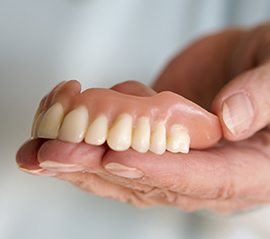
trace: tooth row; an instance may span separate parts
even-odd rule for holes
[[[64,109],[60,103],[57,103],[52,106],[44,113],[40,113],[35,118],[33,125],[32,136],[42,138],[55,139],[57,138],[61,140],[76,143],[78,143],[84,140],[86,143],[94,145],[102,145],[107,141],[108,146],[115,151],[122,151],[126,150],[130,147],[139,152],[144,153],[149,150],[156,154],[162,154],[167,150],[174,153],[182,152],[183,153],[189,153],[190,138],[186,129],[182,126],[178,124],[173,125],[167,133],[165,123],[161,122],[156,123],[151,130],[149,117],[140,117],[137,121],[135,126],[133,129],[133,119],[131,115],[127,114],[121,114],[109,128],[108,118],[104,115],[99,115],[89,126],[89,117],[87,108],[83,106],[80,106],[70,112],[64,117]]]

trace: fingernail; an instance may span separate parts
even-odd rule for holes
[[[63,172],[76,172],[84,170],[84,167],[80,166],[81,165],[71,164],[66,164],[53,161],[44,161],[39,164],[40,167],[46,169],[54,171]]]
[[[34,175],[45,176],[55,176],[57,175],[53,172],[50,172],[42,168],[35,169],[31,169],[25,168],[19,166],[19,169],[24,172]]]
[[[253,106],[248,96],[242,93],[238,93],[236,94],[231,96],[225,100],[223,104],[222,115],[223,121],[226,126],[230,131],[234,135],[242,133],[249,129],[254,119],[255,114],[254,111]]]
[[[111,173],[117,176],[123,177],[125,178],[136,179],[140,178],[144,176],[144,173],[136,168],[127,167],[127,166],[117,163],[107,163],[109,164],[105,165],[105,169]]]

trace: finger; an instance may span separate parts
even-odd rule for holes
[[[199,152],[191,150],[188,155],[182,154],[174,154],[166,152],[162,155],[156,155],[150,152],[143,154],[138,153],[130,149],[130,150],[123,152],[108,152],[103,159],[104,168],[111,173],[120,177],[131,179],[133,179],[139,182],[148,184],[154,187],[163,188],[167,188],[182,195],[185,195],[197,197],[211,197],[210,195],[213,194],[213,189],[217,188],[222,184],[225,179],[225,168],[215,156],[208,153],[203,154]],[[217,172],[213,169],[218,166],[221,170]],[[213,178],[217,179],[213,182],[211,182]],[[206,192],[208,195],[201,195]],[[217,173],[220,175],[215,175]]]
[[[76,172],[81,171],[96,172],[101,170],[101,160],[105,151],[105,147],[101,146],[94,146],[84,143],[84,142],[77,144],[70,143],[57,140],[49,140],[43,144],[40,148],[37,156],[37,160],[39,164],[39,166],[50,171],[59,172]]]
[[[146,206],[146,204],[138,199],[129,188],[113,183],[113,180],[104,179],[97,174],[100,170],[100,163],[104,149],[103,147],[95,147],[81,143],[82,144],[71,144],[55,140],[51,140],[44,143],[43,139],[37,139],[26,142],[19,150],[16,156],[17,162],[21,170],[34,175],[41,175],[54,176],[58,178],[69,182],[89,192],[92,192],[99,196],[113,198],[125,202],[129,202],[138,206]],[[45,167],[41,168],[39,164],[40,163]],[[81,170],[89,171],[87,172],[81,172]],[[46,161],[42,161],[45,157]],[[89,173],[90,171],[96,174]]]
[[[168,201],[155,190],[151,190],[147,187],[130,183],[128,186],[126,183],[103,173],[99,172],[100,162],[101,156],[94,152],[101,147],[90,148],[86,149],[86,145],[80,144],[76,145],[62,142],[55,140],[51,140],[44,143],[44,140],[38,139],[26,142],[20,149],[17,154],[17,162],[21,170],[28,173],[36,175],[40,175],[55,176],[60,179],[67,181],[77,186],[86,191],[94,193],[99,196],[113,198],[123,202],[128,202],[140,207],[158,204],[163,204]],[[194,209],[197,204],[191,203],[195,200],[189,200],[189,204],[183,202],[181,208],[187,210]],[[48,169],[40,168],[39,163],[45,157],[48,163]],[[86,172],[82,173],[78,165],[83,165],[83,167]],[[70,165],[74,165],[73,170],[69,167]],[[94,174],[89,172],[90,171],[96,173]],[[39,150],[39,158],[37,155]]]
[[[266,126],[270,123],[270,100],[269,96],[270,82],[269,78],[270,76],[270,65],[269,63],[240,75],[226,85],[219,93],[216,97],[213,103],[213,110],[219,116],[222,126],[225,138],[232,141],[242,140],[249,137]]]
[[[78,172],[72,173],[70,166],[72,164],[77,165],[84,165],[84,168],[90,170],[92,166],[95,170],[99,167],[101,158],[100,154],[101,152],[100,147],[96,147],[96,149],[86,147],[82,144],[75,145],[67,143],[66,144],[56,140],[47,141],[45,144],[43,139],[36,139],[27,142],[20,148],[16,156],[17,163],[20,169],[25,172],[36,175],[40,175],[55,176],[60,179],[67,181],[89,192],[92,192],[99,196],[113,198],[125,202],[130,202],[139,206],[145,205],[135,197],[130,189],[103,179],[95,174]],[[49,162],[49,169],[41,168],[37,159],[38,157],[41,162],[44,156]],[[77,166],[75,171],[80,169]],[[68,163],[64,160],[64,159],[68,159]],[[87,166],[85,160],[87,157]],[[69,173],[62,173],[67,171]],[[98,148],[100,152],[97,152]]]
[[[89,145],[84,143],[76,144],[67,143],[55,140],[51,140],[44,143],[40,148],[37,158],[41,168],[55,173],[55,177],[69,182],[89,192],[92,192],[100,196],[113,198],[125,202],[129,202],[138,206],[145,206],[150,204],[138,199],[133,193],[134,187],[137,190],[142,190],[146,186],[135,185],[132,187],[128,186],[121,180],[117,180],[115,176],[110,174],[104,170],[101,161],[106,148],[101,146],[98,147]]]
[[[23,144],[18,151],[16,155],[16,160],[17,164],[19,167],[19,169],[25,172],[36,175],[41,175],[54,176],[55,174],[39,167],[39,164],[37,160],[37,155],[40,148],[45,141],[46,140],[40,139],[36,139],[34,140],[30,140]]]
[[[140,96],[152,96],[158,93],[151,88],[137,81],[126,81],[115,85],[110,89],[126,94]]]
[[[235,198],[238,196],[257,198],[259,194],[268,197],[270,196],[264,190],[266,181],[270,180],[269,170],[270,166],[268,157],[249,145],[245,146],[236,144],[238,145],[230,145],[226,147],[219,147],[204,151],[199,151],[191,150],[189,154],[174,154],[167,152],[161,156],[150,153],[140,154],[130,149],[125,152],[115,152],[109,151],[103,159],[104,168],[111,173],[123,178],[127,178],[159,188],[166,188],[179,194],[202,199],[206,199],[225,200]],[[260,172],[260,175],[254,175],[254,172]]]
[[[153,88],[158,92],[167,90],[179,94],[205,108],[209,110],[213,99],[225,82],[229,80],[229,74],[224,74],[229,67],[230,62],[226,59],[230,59],[235,50],[235,47],[239,40],[242,36],[244,31],[240,29],[230,29],[203,38],[193,43],[171,61],[169,63],[161,73],[155,82]]]

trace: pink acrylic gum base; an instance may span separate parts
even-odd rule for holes
[[[66,114],[77,107],[83,105],[88,108],[90,122],[100,115],[104,115],[108,117],[110,126],[116,118],[121,114],[125,113],[130,114],[133,118],[133,125],[138,118],[144,116],[149,117],[151,125],[152,126],[156,123],[161,121],[165,123],[168,132],[173,124],[180,124],[186,128],[190,136],[190,147],[194,149],[201,149],[209,147],[217,143],[222,135],[221,129],[218,117],[202,108],[196,104],[177,94],[165,91],[152,96],[146,97],[127,95],[113,90],[107,89],[92,88],[86,90],[81,93],[69,95],[64,92],[54,98],[54,103],[58,102],[62,104]]]

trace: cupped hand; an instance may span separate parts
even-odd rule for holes
[[[92,146],[84,143],[76,144],[67,143],[56,140],[46,140],[38,139],[29,141],[22,146],[17,154],[17,162],[21,169],[33,174],[53,176],[68,181],[85,190],[101,196],[112,198],[139,206],[150,206],[159,204],[175,206],[186,211],[192,211],[200,209],[207,209],[219,212],[234,212],[270,202],[270,140],[270,135],[267,126],[270,120],[270,63],[267,59],[270,55],[270,25],[266,24],[250,30],[240,29],[227,30],[210,36],[205,37],[192,44],[172,60],[160,75],[153,87],[155,91],[137,82],[127,82],[117,85],[113,89],[127,94],[142,95],[152,95],[159,91],[170,90],[186,97],[217,114],[220,119],[225,139],[214,147],[206,150],[192,150],[187,154],[174,154],[167,152],[162,155],[156,155],[150,152],[141,154],[130,149],[124,152],[116,152],[109,149],[105,146]]]

